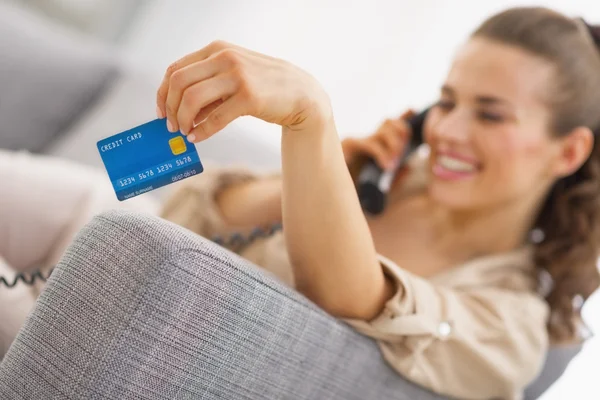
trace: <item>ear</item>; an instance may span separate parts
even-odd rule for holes
[[[558,177],[565,177],[572,174],[578,170],[581,166],[589,157],[593,149],[595,139],[592,131],[587,127],[578,127],[573,130],[567,135],[560,138],[558,145],[558,162],[556,163],[555,172]]]

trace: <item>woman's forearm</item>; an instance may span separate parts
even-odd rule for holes
[[[333,121],[327,121],[322,124],[321,128],[310,131],[291,131],[284,128],[282,137],[283,215],[284,232],[298,290],[334,315],[352,318],[368,318],[376,316],[391,295],[391,283],[387,281],[377,260],[377,256],[371,234],[357,197],[354,185],[344,159],[342,148]]]
[[[281,177],[276,176],[259,179],[234,185],[224,190],[218,194],[216,200],[222,216],[228,225],[243,229],[272,224],[282,220],[281,203]]]
[[[282,126],[282,216],[287,247],[299,290],[328,311],[338,316],[364,318],[377,315],[388,295],[390,286],[378,264],[373,242],[347,167],[333,121],[330,99],[321,86],[310,74],[283,60],[265,55],[224,42],[217,41],[173,63],[168,69],[157,93],[158,116],[167,118],[170,132],[181,131],[194,143],[207,139],[241,116],[251,116]],[[203,121],[195,124],[196,118]]]

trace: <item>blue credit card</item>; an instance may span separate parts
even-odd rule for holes
[[[122,201],[203,172],[203,167],[194,144],[189,143],[181,133],[170,133],[166,127],[166,119],[157,119],[102,140],[97,143],[98,150],[113,186],[118,199]]]

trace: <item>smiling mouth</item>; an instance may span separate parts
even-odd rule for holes
[[[439,155],[435,160],[432,170],[433,174],[438,178],[445,180],[456,180],[469,178],[475,175],[480,170],[477,164],[453,157],[446,155]]]

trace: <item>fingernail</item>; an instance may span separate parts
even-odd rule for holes
[[[187,136],[187,140],[192,143],[194,142],[196,138],[194,134],[191,134]]]
[[[169,121],[167,121],[167,128],[169,132],[174,133],[175,131],[173,124]]]
[[[164,116],[161,109],[157,105],[156,110],[156,114],[158,118],[159,119],[163,119],[164,117]]]

